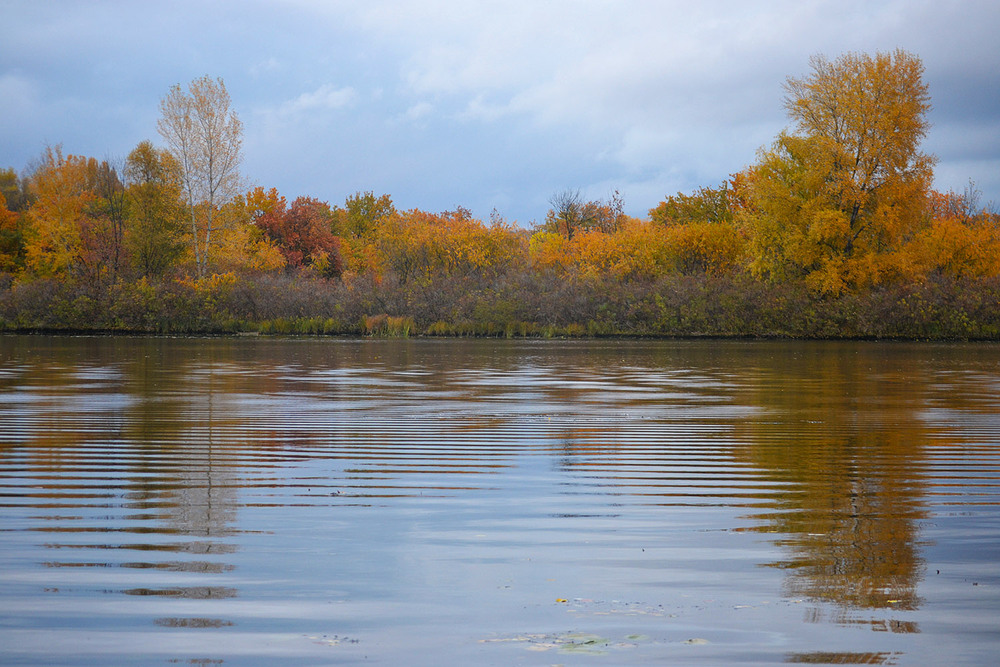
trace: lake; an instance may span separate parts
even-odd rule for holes
[[[544,341],[0,336],[0,663],[12,665],[175,665],[492,664],[496,665],[781,664],[989,665],[1000,657],[1000,346],[994,344],[750,341]]]

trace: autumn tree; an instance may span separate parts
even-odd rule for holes
[[[26,209],[28,208],[29,199],[14,168],[0,169],[0,272],[15,273],[23,266],[24,256],[24,233]]]
[[[19,257],[23,243],[18,214],[8,209],[4,195],[0,191],[0,272],[12,273],[19,268]]]
[[[263,217],[278,207],[283,212],[287,206],[287,202],[284,196],[280,195],[277,189],[273,187],[266,189],[257,185],[245,194],[245,203],[251,224],[259,226]]]
[[[669,197],[649,211],[650,221],[665,226],[697,222],[731,223],[733,219],[729,182],[725,181],[718,188],[704,187],[699,188],[691,194],[678,193]]]
[[[380,227],[377,246],[381,266],[392,273],[401,284],[417,281],[421,284],[427,284],[439,277],[470,279],[495,278],[523,262],[526,253],[522,235],[512,226],[496,218],[488,225],[474,218],[469,210],[460,207],[455,210],[434,214],[417,210],[396,213]]]
[[[677,272],[686,274],[717,273],[731,273],[743,262],[744,242],[735,224],[735,210],[738,205],[731,189],[731,181],[726,180],[718,187],[701,187],[690,194],[680,193],[668,197],[656,207],[649,211],[651,223],[658,227],[665,243],[672,267]]]
[[[308,197],[297,197],[287,209],[283,197],[276,201],[256,219],[255,223],[277,246],[284,257],[288,268],[295,269],[310,266],[326,277],[338,277],[343,270],[339,250],[339,241],[332,232],[333,213],[327,203]]]
[[[179,164],[183,191],[188,210],[193,255],[198,275],[205,275],[214,234],[217,230],[216,215],[218,208],[239,194],[239,165],[241,158],[243,127],[235,111],[230,109],[230,97],[221,78],[215,79],[205,76],[191,82],[186,92],[176,84],[161,102],[161,117],[158,123],[158,130]]]
[[[13,212],[23,212],[28,208],[31,202],[31,196],[25,183],[13,168],[0,169],[0,194],[2,194],[5,200],[7,209]]]
[[[386,194],[377,196],[371,191],[358,192],[346,199],[345,204],[345,212],[339,231],[342,236],[352,236],[360,238],[368,236],[381,224],[390,218],[396,211],[390,196]]]
[[[749,219],[755,256],[751,267],[759,274],[778,278],[802,276],[819,292],[836,293],[847,287],[876,283],[894,272],[903,246],[918,230],[922,217],[923,201],[932,179],[933,158],[917,150],[929,127],[925,116],[930,107],[920,59],[899,49],[891,54],[846,54],[831,62],[820,55],[811,59],[812,74],[787,80],[785,104],[794,131],[783,132],[748,175],[755,212]]]
[[[28,188],[34,200],[28,214],[29,225],[25,235],[25,263],[35,274],[46,277],[69,277],[81,270],[83,259],[83,232],[87,222],[88,208],[95,200],[94,188],[97,164],[95,159],[71,155],[64,156],[60,147],[46,148],[37,167],[28,179]]]
[[[258,219],[257,202],[252,197],[241,194],[234,197],[221,206],[217,214],[218,224],[216,237],[208,248],[207,262],[213,266],[213,270],[229,273],[266,273],[278,270],[285,266],[285,259],[277,246],[254,221]],[[199,282],[207,281],[211,285],[211,276]]]
[[[931,191],[927,200],[929,223],[915,239],[910,250],[916,269],[922,273],[942,275],[954,278],[1000,276],[1000,220],[990,207],[983,207],[981,203],[981,193],[972,181],[960,192],[950,191],[946,193]]]
[[[987,224],[995,215],[995,207],[992,202],[985,207],[982,203],[982,192],[971,178],[969,182],[960,193],[952,190],[946,193],[931,192],[928,198],[928,214],[933,218],[953,217],[969,225]]]
[[[127,156],[124,170],[126,183],[130,216],[126,233],[126,245],[137,270],[142,276],[151,278],[163,275],[179,258],[184,248],[183,208],[180,170],[177,162],[170,152],[156,149],[150,141],[143,141]]]
[[[595,230],[606,233],[611,233],[617,230],[625,219],[623,202],[618,192],[614,192],[608,202],[597,200],[585,201],[578,190],[569,189],[553,195],[549,202],[552,207],[548,212],[543,227],[544,231],[558,233],[570,240],[578,233]]]
[[[334,232],[340,239],[340,249],[345,273],[354,274],[379,273],[381,270],[376,242],[383,229],[394,221],[397,212],[390,196],[386,194],[376,196],[373,191],[357,192],[346,199],[344,209],[338,208],[334,210]]]

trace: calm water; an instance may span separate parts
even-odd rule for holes
[[[556,342],[60,338],[0,336],[0,664],[65,664],[524,664],[996,664],[1000,651],[1000,346],[856,343],[722,342]]]

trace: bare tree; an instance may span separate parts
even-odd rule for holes
[[[221,78],[213,80],[207,75],[191,82],[186,93],[179,85],[175,85],[161,102],[161,118],[158,123],[158,130],[180,166],[182,183],[191,223],[192,247],[199,277],[205,275],[209,249],[215,229],[215,215],[218,207],[238,193],[243,127],[235,111],[230,110],[230,97]]]
[[[103,211],[109,226],[107,244],[108,259],[110,266],[112,284],[117,282],[123,261],[124,231],[126,215],[126,189],[119,175],[123,173],[124,161],[117,157],[108,157],[97,166],[96,181],[96,191],[103,203]]]
[[[595,230],[607,233],[612,233],[618,230],[624,217],[624,202],[616,189],[607,203],[600,200],[584,201],[579,190],[566,190],[554,195],[549,201],[553,208],[548,211],[544,228],[572,239],[576,233]]]
[[[578,190],[568,189],[552,196],[549,201],[552,207],[548,213],[546,222],[548,226],[568,239],[572,239],[574,233],[582,227],[584,222],[585,205]]]

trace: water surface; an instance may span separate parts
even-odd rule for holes
[[[0,336],[0,661],[4,664],[616,664],[994,664],[1000,645],[1000,349],[995,345],[687,341],[631,342],[89,338]]]

